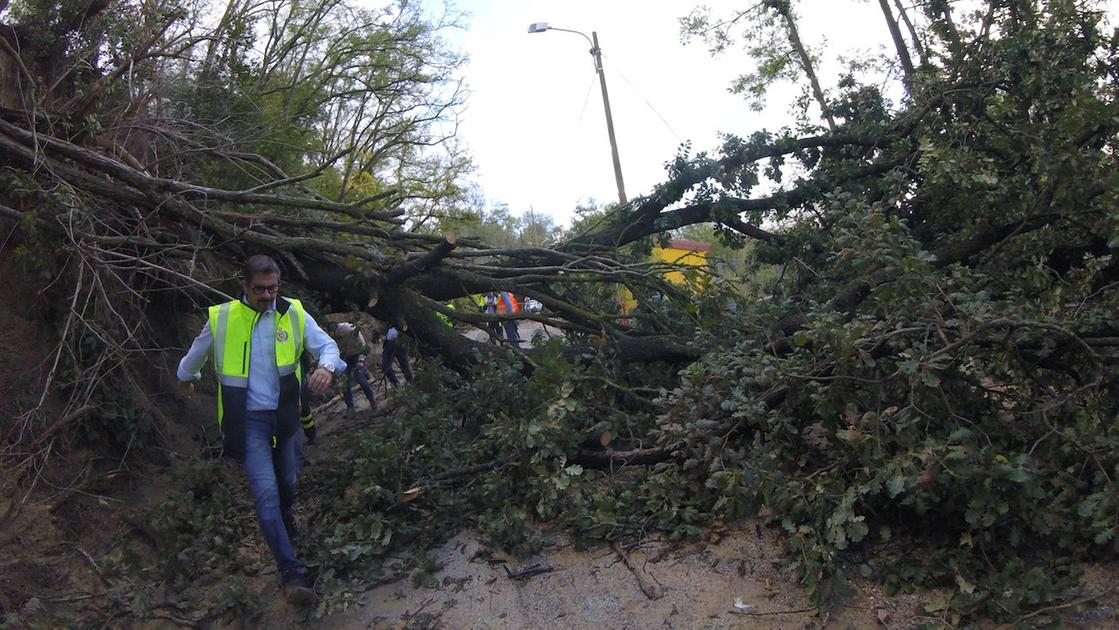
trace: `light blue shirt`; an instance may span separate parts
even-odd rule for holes
[[[278,408],[280,379],[275,356],[275,300],[270,307],[258,317],[252,332],[247,401],[247,410],[274,410]],[[310,314],[305,312],[304,325],[304,346],[318,361],[318,366],[333,366],[336,373],[346,369],[346,364],[339,356],[339,350],[334,340],[322,330]],[[201,377],[201,370],[207,361],[213,346],[213,338],[207,321],[178,366],[177,377],[180,381],[198,381]]]

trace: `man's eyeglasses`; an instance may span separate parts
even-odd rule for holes
[[[271,285],[251,285],[250,288],[253,293],[257,295],[263,295],[267,293],[274,293],[278,292],[280,285],[278,284],[273,284]]]

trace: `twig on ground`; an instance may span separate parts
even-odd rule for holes
[[[171,622],[179,626],[198,629],[202,628],[202,626],[198,624],[188,620],[169,615],[155,614],[153,615],[149,615],[139,618],[147,620],[162,620]]]
[[[81,554],[88,562],[99,579],[107,586],[112,586],[92,556],[76,544],[71,544],[70,546]]]
[[[509,579],[526,580],[535,575],[546,573],[554,571],[554,567],[546,565],[535,564],[525,569],[517,571],[510,571],[508,566],[502,565]]]
[[[612,546],[615,552],[626,566],[636,578],[641,591],[651,600],[657,600],[664,596],[664,590],[654,584],[650,583],[649,579],[640,572],[630,561],[628,555],[625,551],[617,542],[613,542]]]
[[[818,610],[820,606],[813,606],[813,607],[762,612],[731,610],[727,611],[732,614],[746,616],[769,616],[791,614],[796,614],[814,612]]]
[[[999,626],[995,630],[1003,630],[1017,627],[1026,620],[1046,613],[1073,607],[1093,601],[1111,594],[1115,592],[1119,589],[1119,585],[1113,585],[1113,586],[1099,593],[1088,596],[1067,603],[1040,608],[1022,616],[1010,623]]]
[[[408,577],[412,573],[409,571],[404,571],[402,570],[363,584],[360,590],[364,592],[386,585],[398,582]]]

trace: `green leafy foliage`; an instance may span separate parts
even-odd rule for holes
[[[1100,357],[1072,332],[1091,310],[1111,307],[1081,302],[1093,290],[1090,281],[1046,281],[1033,293],[1029,268],[1002,278],[960,265],[938,270],[903,222],[872,211],[842,218],[836,236],[832,272],[855,276],[885,267],[898,270],[892,282],[873,291],[852,318],[820,305],[805,313],[806,326],[792,336],[788,354],[776,355],[759,329],[731,349],[711,352],[686,371],[683,384],[666,398],[671,410],[659,423],[662,443],[683,444],[689,465],[704,472],[704,481],[692,485],[716,514],[728,517],[758,511],[788,535],[790,569],[802,575],[811,594],[823,603],[843,591],[846,575],[854,567],[883,580],[891,588],[955,585],[956,592],[944,605],[959,615],[992,614],[1006,619],[1055,602],[1078,574],[1068,560],[1115,554],[1114,528],[1119,518],[1114,496],[1119,465],[1114,399],[1101,385],[1109,378]],[[1058,359],[1073,348],[1087,355],[1073,374]],[[767,305],[757,305],[742,313],[744,327],[766,319]],[[1047,299],[1051,291],[1061,292],[1061,300]]]
[[[793,151],[765,167],[765,178],[794,187],[787,204],[745,213],[734,201],[756,185],[760,161],[747,159],[799,138],[762,133],[743,139],[729,136],[717,161],[720,188],[703,183],[686,190],[697,200],[726,205],[755,224],[781,225],[780,236],[757,245],[756,257],[784,269],[767,287],[767,300],[743,306],[706,355],[663,400],[669,411],[657,421],[660,442],[678,451],[698,477],[690,482],[703,508],[722,518],[757,513],[786,534],[790,566],[820,603],[835,601],[854,571],[882,580],[892,590],[935,585],[949,592],[929,608],[953,624],[983,614],[1008,621],[1058,601],[1078,576],[1078,560],[1115,557],[1117,450],[1113,342],[1114,287],[1115,105],[1114,93],[1099,89],[1115,77],[1115,34],[1102,26],[1094,2],[991,2],[978,14],[962,16],[947,3],[928,3],[922,10],[924,65],[906,77],[907,100],[895,108],[875,87],[860,83],[856,66],[820,104],[840,121],[842,133],[897,136],[867,152],[856,142]],[[743,90],[778,77],[793,67],[776,56],[797,33],[772,21],[748,23],[744,32],[751,55],[763,61]],[[720,51],[732,43],[736,19],[718,21],[701,9],[682,25]],[[690,182],[709,172],[713,157],[684,155],[670,168],[674,181]],[[790,8],[797,3],[766,3],[752,10]],[[871,179],[856,174],[886,166]],[[965,51],[961,41],[983,42]]]
[[[604,365],[574,366],[563,357],[560,344],[553,342],[538,359],[539,367],[527,376],[517,361],[483,363],[466,376],[438,369],[424,370],[398,400],[403,408],[382,425],[354,435],[344,456],[317,465],[305,475],[302,492],[315,497],[316,508],[309,516],[317,533],[314,559],[340,576],[369,579],[379,573],[385,552],[403,548],[426,548],[466,526],[473,526],[490,542],[518,554],[530,552],[541,544],[536,524],[543,519],[576,522],[589,534],[602,531],[600,520],[617,516],[587,483],[591,476],[580,466],[568,463],[586,435],[607,431],[620,437],[643,434],[651,427],[652,417],[617,404],[625,392],[601,387]],[[628,381],[624,375],[612,372],[609,377],[620,388]]]
[[[254,520],[244,508],[248,496],[244,485],[236,475],[238,467],[213,460],[197,460],[185,464],[176,476],[182,482],[169,498],[156,506],[147,518],[160,543],[169,553],[159,556],[156,568],[168,583],[176,585],[203,571],[220,568],[235,571],[239,569],[256,570],[239,552],[245,541],[258,538]]]

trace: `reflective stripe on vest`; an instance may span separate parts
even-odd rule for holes
[[[251,358],[251,342],[253,329],[260,314],[241,301],[233,301],[209,307],[209,323],[213,340],[213,353],[214,366],[220,385],[218,399],[218,422],[220,427],[224,416],[224,407],[221,389],[225,387],[248,389]],[[304,349],[304,311],[299,299],[284,298],[290,305],[285,315],[273,310],[275,326],[275,355],[278,372],[281,377],[294,374],[301,380],[299,359]]]
[[[512,306],[514,314],[515,313],[520,311],[519,304],[516,298],[512,293],[508,293],[509,301]],[[498,313],[505,313],[506,311],[505,301],[502,296],[498,296],[496,305]]]

